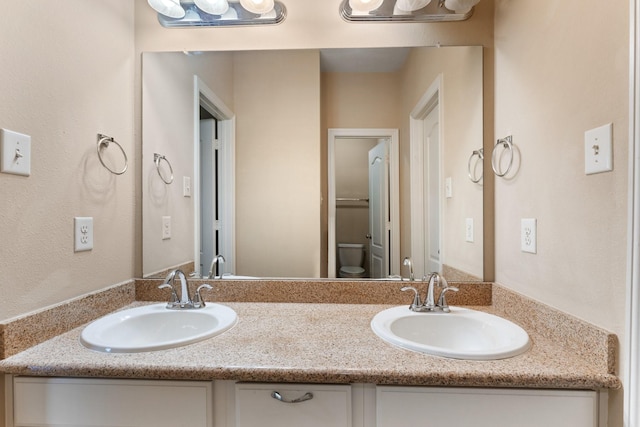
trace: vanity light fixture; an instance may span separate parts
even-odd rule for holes
[[[276,0],[185,0],[181,2],[177,0],[147,0],[153,9],[158,12],[158,20],[161,25],[168,28],[201,27],[214,27],[279,24],[286,18],[286,9],[282,3]],[[172,15],[167,7],[161,6],[172,2],[180,8],[183,12],[182,16]]]
[[[343,0],[339,11],[342,18],[349,22],[437,22],[462,21],[471,17],[473,13],[473,7],[481,0]]]

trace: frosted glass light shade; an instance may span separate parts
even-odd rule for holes
[[[468,13],[472,7],[479,3],[480,0],[445,0],[445,6],[447,9],[455,11],[457,13]]]
[[[353,11],[362,12],[370,12],[378,8],[383,4],[383,0],[349,0],[349,5]]]
[[[159,13],[166,16],[179,19],[184,17],[186,13],[184,9],[180,4],[179,0],[148,0],[148,4],[155,10]]]
[[[240,3],[243,8],[252,13],[259,14],[261,15],[270,12],[274,7],[274,0],[240,0]]]
[[[403,11],[415,11],[423,8],[427,6],[432,0],[397,0],[396,5],[397,8]]]
[[[214,15],[224,15],[228,11],[229,7],[227,0],[193,0],[198,8],[207,13]]]

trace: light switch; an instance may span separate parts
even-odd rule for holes
[[[183,179],[183,197],[191,197],[191,182],[190,177],[186,176],[184,176]]]
[[[0,129],[0,172],[25,176],[30,176],[31,141],[31,136],[4,129]]]
[[[451,177],[447,177],[445,180],[445,197],[448,198],[452,198],[452,179]]]
[[[612,125],[611,123],[585,132],[585,175],[594,174],[613,170],[612,157]]]

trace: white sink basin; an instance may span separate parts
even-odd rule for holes
[[[118,311],[98,319],[85,327],[81,334],[80,339],[83,345],[91,349],[111,353],[128,353],[152,351],[178,347],[194,343],[217,335],[233,327],[237,321],[237,313],[229,307],[220,304],[208,303],[204,308],[188,310],[168,310],[165,302]]]
[[[478,311],[456,307],[450,307],[451,313],[434,312],[418,313],[411,311],[406,305],[388,309],[379,313],[372,319],[371,326],[374,332],[382,339],[392,344],[406,349],[438,356],[460,359],[475,360],[491,360],[512,357],[525,352],[530,346],[529,336],[521,327],[501,317]]]

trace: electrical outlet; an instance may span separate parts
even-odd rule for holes
[[[533,253],[533,254],[537,253],[537,220],[534,218],[529,218],[527,219],[521,219],[521,248],[522,252]]]
[[[466,218],[466,224],[465,231],[466,241],[472,243],[474,242],[474,223],[473,218]]]
[[[171,216],[163,216],[162,219],[162,240],[166,240],[171,238]]]
[[[77,252],[84,251],[88,251],[92,250],[93,246],[93,217],[74,217],[74,251]]]

